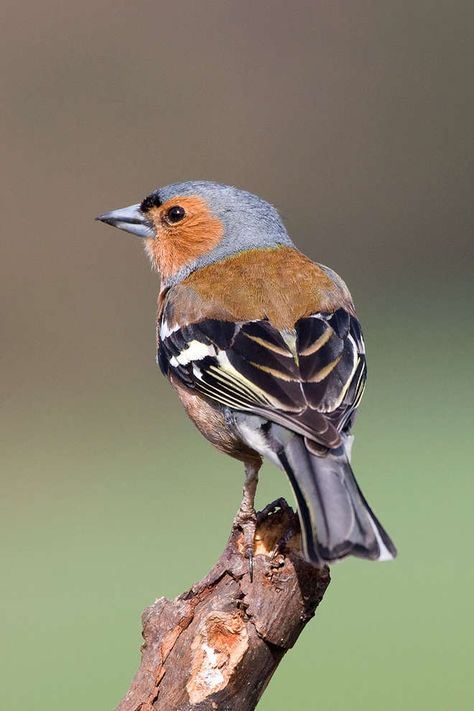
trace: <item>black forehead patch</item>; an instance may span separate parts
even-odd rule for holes
[[[160,207],[162,204],[158,191],[155,191],[146,197],[142,202],[140,206],[140,210],[145,213],[149,211],[152,207]]]

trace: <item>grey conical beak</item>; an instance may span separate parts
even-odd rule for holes
[[[105,213],[95,219],[143,238],[152,238],[155,236],[152,224],[140,210],[140,204],[137,204]]]

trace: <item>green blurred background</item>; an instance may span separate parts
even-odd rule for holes
[[[239,185],[264,196],[278,206],[296,243],[312,257],[337,269],[351,286],[366,333],[369,356],[369,385],[356,427],[355,466],[365,492],[400,548],[397,562],[377,565],[351,559],[333,568],[333,582],[316,616],[278,671],[259,707],[262,711],[296,709],[366,710],[473,709],[472,422],[472,314],[474,5],[470,2],[393,1],[323,2],[164,2],[109,0],[4,2],[1,9],[2,112],[1,401],[1,709],[112,709],[124,693],[139,662],[140,612],[158,596],[179,594],[207,571],[223,548],[243,484],[241,466],[213,451],[192,427],[154,363],[154,317],[158,278],[150,272],[138,239],[92,221],[97,213],[138,201],[154,187],[178,180],[203,178]],[[258,504],[290,492],[281,472],[265,467]]]

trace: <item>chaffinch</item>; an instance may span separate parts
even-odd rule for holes
[[[295,493],[301,526],[304,557],[317,567],[349,555],[376,560],[393,559],[396,548],[370,508],[356,482],[350,465],[351,427],[362,396],[367,373],[363,339],[350,293],[341,278],[327,267],[313,262],[296,249],[275,209],[261,198],[237,188],[204,181],[176,183],[154,191],[138,204],[101,215],[97,219],[143,238],[152,265],[161,275],[157,323],[157,361],[197,428],[216,448],[245,463],[244,496],[236,522],[242,526],[251,552],[255,525],[254,496],[263,456],[286,471]]]

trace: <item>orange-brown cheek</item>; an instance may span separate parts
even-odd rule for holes
[[[205,202],[199,198],[177,197],[162,206],[150,215],[154,221],[157,238],[146,240],[145,250],[149,257],[153,267],[159,271],[164,279],[168,279],[183,267],[214,248],[222,238],[224,230],[223,224],[209,210]],[[173,204],[178,204],[184,207],[187,216],[181,223],[169,226],[163,222],[163,215]]]

